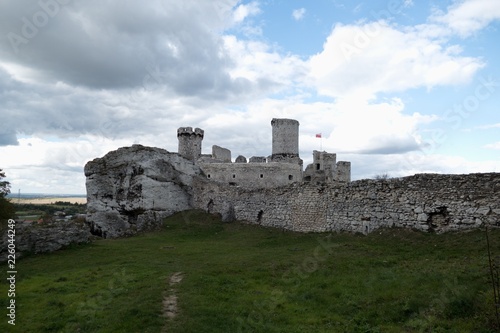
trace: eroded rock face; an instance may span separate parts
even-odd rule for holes
[[[87,221],[93,234],[106,238],[112,238],[134,234],[138,231],[154,229],[158,227],[164,218],[177,212],[191,208],[192,186],[193,177],[201,175],[201,170],[190,161],[175,153],[171,153],[163,149],[134,145],[110,152],[103,157],[95,159],[87,163],[85,168],[87,195]]]

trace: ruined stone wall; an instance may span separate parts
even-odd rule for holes
[[[313,183],[322,182],[331,183],[338,182],[343,183],[351,181],[351,166],[350,162],[342,161],[336,162],[336,154],[332,153],[322,152],[314,150],[313,153],[313,163],[307,166],[303,174],[305,181],[309,181]]]
[[[196,208],[204,209],[212,213],[220,213],[224,220],[242,220],[250,223],[304,232],[315,231],[343,231],[369,233],[381,227],[395,227],[412,228],[424,231],[443,232],[476,228],[483,225],[500,226],[500,173],[486,173],[485,174],[453,175],[421,174],[398,179],[380,180],[361,180],[346,184],[318,185],[310,183],[298,183],[275,189],[247,190],[231,187],[201,179],[193,182],[194,189],[193,204]]]
[[[52,252],[63,248],[73,244],[87,243],[91,241],[92,236],[87,225],[82,222],[76,221],[58,221],[38,225],[40,224],[17,222],[15,227],[16,237],[16,258],[20,257],[27,253],[32,253],[36,254],[41,253]],[[6,228],[2,233],[0,240],[0,262],[7,261],[8,245],[8,233]]]
[[[336,181],[343,182],[350,182],[351,180],[351,163],[347,161],[340,161],[336,163],[336,167],[335,171],[336,173],[335,177]]]
[[[229,149],[225,148],[216,145],[212,145],[212,158],[216,160],[219,160],[224,163],[231,163],[231,152]]]
[[[265,188],[281,186],[293,183],[302,180],[302,171],[300,165],[288,163],[198,163],[208,180],[220,182],[228,185],[241,186],[248,188]]]

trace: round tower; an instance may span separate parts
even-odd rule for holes
[[[194,162],[201,156],[202,145],[202,141],[204,136],[204,131],[199,128],[195,128],[193,132],[192,127],[181,127],[177,129],[178,145],[178,153],[182,156]]]
[[[272,130],[272,153],[271,160],[274,162],[301,163],[299,156],[299,123],[297,120],[289,119],[281,119],[273,118],[271,122]]]

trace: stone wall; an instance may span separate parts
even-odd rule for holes
[[[231,163],[231,152],[229,149],[225,148],[216,145],[212,145],[212,157],[213,159],[221,161],[223,163]]]
[[[197,162],[208,179],[229,185],[238,186],[240,185],[249,188],[265,188],[276,187],[290,184],[302,180],[302,173],[301,166],[297,164],[287,163],[277,163],[273,162],[267,163],[260,163],[256,162],[246,163],[205,163]]]
[[[384,180],[362,180],[344,184],[317,185],[310,183],[298,183],[275,189],[247,190],[236,187],[231,187],[201,179],[196,180],[193,184],[194,190],[193,205],[197,208],[220,214],[227,221],[234,219],[246,221],[250,223],[304,232],[341,231],[368,233],[382,227],[395,227],[410,228],[426,231],[441,232],[470,229],[485,225],[500,226],[500,173],[486,173],[485,174],[453,175],[421,174],[404,178]]]
[[[72,244],[86,243],[91,241],[91,234],[87,225],[82,222],[74,221],[58,221],[39,225],[39,224],[24,223],[20,222],[16,223],[15,233],[16,257],[19,257],[26,253],[39,253],[52,252],[68,246]],[[7,261],[8,240],[7,229],[3,233],[0,242],[0,262]]]
[[[345,161],[338,161],[336,165],[336,175],[335,177],[336,181],[343,182],[350,182],[351,180],[351,162]]]

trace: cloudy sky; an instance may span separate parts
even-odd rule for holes
[[[176,129],[181,126],[201,127],[205,130],[203,153],[210,153],[213,143],[232,149],[233,156],[268,156],[271,152],[271,117],[294,118],[300,121],[300,153],[306,164],[312,160],[312,150],[321,148],[337,154],[337,159],[352,161],[352,179],[369,178],[385,173],[391,176],[402,176],[422,172],[447,173],[500,172],[500,0],[389,0],[383,1],[301,0],[263,0],[247,1],[225,0],[0,0],[0,167],[7,173],[13,192],[85,194],[83,167],[86,162],[117,148],[138,143],[177,151]],[[315,133],[322,133],[322,139],[315,138]]]

